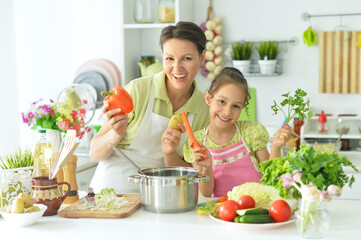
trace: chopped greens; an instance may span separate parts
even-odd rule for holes
[[[95,205],[90,209],[95,210],[115,210],[130,204],[125,198],[126,197],[118,197],[115,192],[113,188],[103,188],[100,193],[95,195]]]
[[[355,180],[353,176],[350,177],[345,174],[343,168],[345,166],[349,166],[358,172],[354,165],[344,156],[340,156],[336,153],[328,152],[318,152],[311,147],[306,145],[301,145],[300,150],[296,151],[296,150],[288,152],[288,156],[276,158],[266,161],[260,163],[261,171],[263,175],[261,182],[274,187],[280,192],[280,196],[284,198],[300,198],[301,196],[299,192],[293,187],[287,189],[282,186],[282,175],[286,173],[293,173],[294,171],[298,171],[302,173],[302,182],[305,184],[314,183],[321,191],[326,190],[329,185],[336,185],[342,188],[347,184],[351,187]]]

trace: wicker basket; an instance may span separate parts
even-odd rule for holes
[[[17,197],[18,194],[22,192],[30,195],[31,189],[31,180],[34,176],[35,170],[34,172],[35,167],[21,167],[23,168],[18,168],[6,170],[0,170],[0,207],[5,207],[12,204],[13,200]]]

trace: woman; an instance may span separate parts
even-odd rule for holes
[[[186,129],[181,125],[181,131],[174,130],[164,133],[167,128],[169,120],[174,113],[186,112],[194,130],[202,129],[209,124],[208,108],[204,100],[204,94],[198,89],[194,79],[198,70],[205,60],[205,49],[206,39],[204,33],[196,24],[189,22],[180,22],[173,26],[169,26],[163,29],[160,38],[160,42],[164,71],[154,75],[141,78],[132,81],[125,87],[132,97],[134,106],[134,110],[129,114],[114,116],[120,109],[107,111],[108,105],[105,103],[102,109],[106,116],[106,120],[100,130],[91,141],[90,152],[90,157],[93,162],[99,162],[91,184],[95,192],[99,192],[103,187],[110,187],[121,193],[139,192],[139,184],[128,183],[127,177],[138,173],[131,165],[114,153],[110,143],[119,148],[142,169],[159,167],[163,167],[165,161],[175,164],[179,163],[188,164],[181,160],[183,144],[187,136],[181,133]]]

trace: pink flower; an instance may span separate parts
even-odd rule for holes
[[[66,118],[63,120],[64,124],[69,125],[71,124],[69,123],[71,123],[69,119]]]
[[[83,108],[82,108],[78,111],[83,115],[85,115],[86,114],[86,110]]]

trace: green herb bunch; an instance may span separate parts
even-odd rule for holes
[[[284,114],[286,120],[285,123],[288,124],[291,119],[296,116],[302,121],[304,119],[308,119],[312,117],[313,113],[310,111],[309,106],[310,102],[309,99],[305,100],[304,98],[305,96],[306,98],[307,94],[304,90],[298,88],[295,92],[294,96],[290,95],[290,93],[289,92],[281,96],[285,98],[280,104],[277,104],[275,100],[273,105],[271,106],[272,110],[273,110],[275,115],[280,111]],[[287,110],[284,110],[284,108],[287,104]]]
[[[256,47],[258,54],[259,52],[260,60],[265,60],[265,56],[266,58],[266,55],[268,60],[272,60],[276,59],[280,49],[278,43],[275,41],[264,41],[266,42],[262,42]]]
[[[28,167],[33,166],[34,162],[34,158],[31,152],[27,147],[25,150],[21,150],[19,147],[13,154],[4,155],[3,157],[0,157],[0,168],[4,170],[24,167]]]
[[[232,50],[232,59],[235,60],[249,60],[253,51],[254,42],[234,42],[232,44],[231,42]]]
[[[301,179],[304,184],[314,183],[320,191],[326,190],[329,185],[336,185],[342,189],[347,184],[351,187],[355,180],[353,176],[350,177],[345,174],[343,168],[345,166],[349,166],[358,172],[354,165],[344,156],[340,156],[336,153],[328,152],[318,152],[311,147],[306,145],[301,145],[300,150],[289,151],[287,156],[273,159],[266,161],[260,163],[261,171],[263,175],[261,182],[274,187],[279,190],[280,196],[284,198],[300,198],[301,196],[300,192],[293,187],[287,189],[282,186],[282,176],[287,173],[292,173],[296,171],[301,172],[303,177]]]

